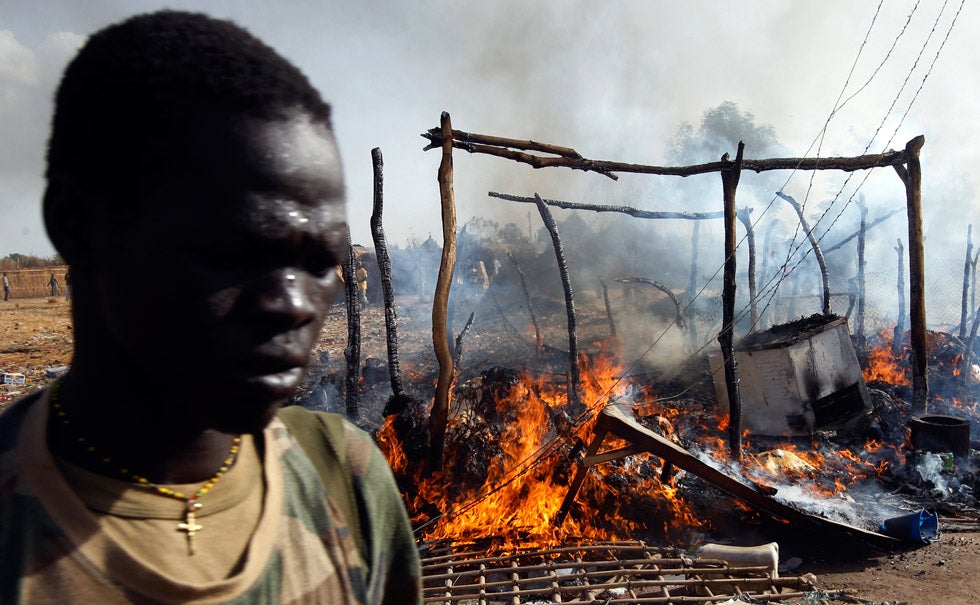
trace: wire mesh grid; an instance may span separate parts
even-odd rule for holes
[[[445,546],[430,549],[423,561],[424,603],[452,605],[469,605],[596,602],[606,604],[658,603],[668,605],[695,603],[721,603],[737,597],[776,602],[802,597],[814,589],[812,576],[782,577],[766,566],[734,567],[722,560],[690,557],[677,549],[651,546],[641,541],[621,541],[571,544],[545,549],[531,549],[493,556],[477,546]]]

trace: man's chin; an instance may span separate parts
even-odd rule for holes
[[[210,388],[214,401],[205,404],[213,415],[209,423],[212,428],[228,433],[252,433],[261,431],[271,420],[282,403],[294,393],[302,380],[304,368],[293,368],[286,371],[235,377]]]

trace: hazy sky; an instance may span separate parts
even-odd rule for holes
[[[244,25],[299,65],[334,106],[335,124],[347,172],[353,240],[368,243],[372,188],[370,149],[380,146],[385,158],[385,229],[394,244],[439,234],[438,151],[423,152],[420,133],[437,125],[441,111],[450,112],[455,129],[567,145],[589,158],[666,165],[668,144],[682,122],[697,126],[705,111],[729,100],[760,123],[771,125],[789,156],[857,155],[901,148],[916,134],[927,137],[922,153],[925,232],[932,247],[951,241],[961,248],[978,205],[977,149],[980,138],[980,22],[974,7],[951,2],[898,0],[858,2],[822,0],[711,2],[537,0],[484,2],[437,0],[340,2],[327,0],[123,0],[0,1],[0,257],[13,252],[44,255],[53,253],[40,219],[44,149],[54,88],[65,63],[90,32],[130,14],[163,7],[200,9]],[[475,215],[527,223],[527,209],[487,198],[487,190],[596,202],[629,204],[652,210],[684,210],[691,200],[672,195],[684,179],[624,176],[618,183],[601,176],[557,169],[540,170],[458,151],[455,157],[456,192],[461,224]],[[861,173],[846,187],[860,188],[874,208],[904,207],[904,191],[893,170],[883,168],[866,180]],[[811,214],[843,186],[844,175],[818,177],[811,188],[808,174],[785,175],[787,192],[807,201]],[[720,209],[720,178],[695,177],[715,192],[702,208]],[[849,101],[832,117],[820,149],[811,146],[840,97]],[[765,205],[769,199],[747,197],[739,203]],[[704,162],[736,150],[720,148]],[[900,236],[904,220],[892,221]]]

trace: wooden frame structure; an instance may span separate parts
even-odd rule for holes
[[[897,172],[905,187],[908,214],[910,303],[913,403],[917,410],[927,411],[928,395],[924,282],[924,255],[921,213],[921,172],[919,154],[926,139],[921,135],[909,140],[903,150],[853,157],[744,159],[744,144],[739,143],[736,158],[732,161],[727,153],[717,162],[688,166],[668,167],[589,159],[571,148],[544,143],[471,133],[452,129],[448,113],[443,112],[440,126],[421,135],[431,142],[423,149],[442,148],[443,158],[438,178],[444,218],[444,242],[439,284],[451,279],[455,261],[455,210],[446,208],[453,204],[452,149],[459,149],[472,153],[485,154],[527,164],[534,168],[560,167],[595,172],[616,181],[618,172],[685,177],[700,174],[719,172],[722,179],[725,226],[725,258],[723,301],[723,326],[718,338],[722,348],[730,407],[729,444],[733,457],[739,458],[741,450],[741,408],[732,339],[735,297],[735,231],[737,215],[735,201],[740,172],[747,170],[757,172],[776,170],[836,170],[848,172],[891,166]],[[432,443],[440,446],[432,451],[433,461],[440,457],[448,411],[452,361],[444,368],[438,338],[433,337],[441,369],[432,412]],[[437,289],[433,309],[433,332],[446,335],[446,314],[441,312],[437,318],[436,308],[445,309],[449,286]],[[450,214],[452,218],[452,229],[445,220]]]

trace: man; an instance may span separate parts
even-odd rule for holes
[[[55,276],[53,272],[50,275],[49,282],[50,294],[53,298],[59,296],[59,291],[57,278]]]
[[[13,404],[0,417],[0,603],[419,603],[419,561],[408,520],[389,468],[368,436],[344,421],[308,413],[287,423],[277,408],[298,385],[338,284],[334,272],[346,248],[344,183],[328,107],[298,69],[236,25],[197,14],[167,11],[134,17],[94,34],[67,68],[58,91],[49,148],[44,216],[52,243],[71,266],[75,351],[69,372],[50,388]],[[344,461],[343,470],[315,453],[330,448]]]
[[[365,266],[359,260],[358,267],[355,273],[356,281],[360,298],[360,302],[362,306],[366,306],[368,302],[367,292],[368,288],[368,273]]]
[[[3,272],[2,277],[3,298],[4,302],[9,300],[10,288],[10,282],[6,272]]]

